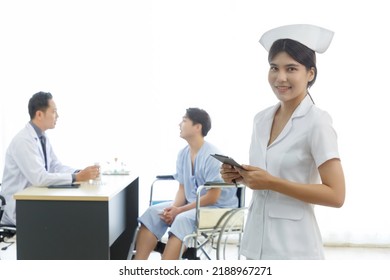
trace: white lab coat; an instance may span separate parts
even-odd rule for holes
[[[5,163],[1,189],[1,194],[5,197],[7,205],[6,205],[3,217],[1,222],[7,224],[16,224],[15,203],[13,196],[16,193],[32,185],[36,186],[58,184],[67,184],[72,182],[72,174],[77,169],[62,165],[56,156],[50,144],[48,137],[46,137],[47,162],[48,170],[46,172],[44,156],[40,141],[35,130],[29,122],[25,127],[14,137],[9,146],[6,153]]]
[[[272,175],[294,182],[315,184],[321,182],[318,169],[321,164],[332,158],[339,158],[337,136],[332,126],[332,122],[329,115],[312,104],[308,95],[297,108],[281,133],[269,147],[268,144],[274,115],[280,104],[276,105],[261,112],[255,116],[254,121],[252,139],[250,150],[250,164],[266,170]],[[322,239],[315,216],[313,205],[270,190],[253,191],[247,223],[244,233],[241,253],[251,259],[324,259]]]

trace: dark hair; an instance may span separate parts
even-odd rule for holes
[[[285,52],[295,60],[306,67],[307,71],[314,67],[314,71],[315,71],[313,80],[308,83],[307,88],[310,88],[314,83],[316,79],[317,75],[316,59],[316,55],[313,50],[298,42],[294,40],[288,39],[279,39],[273,43],[270,49],[268,57],[268,61],[271,62],[276,55],[281,52]]]
[[[37,111],[41,111],[45,112],[49,106],[49,102],[52,98],[52,94],[48,92],[41,92],[43,91],[36,93],[30,98],[28,105],[28,109],[31,121],[34,118]]]
[[[202,126],[202,136],[206,136],[211,128],[211,120],[209,115],[205,110],[197,108],[189,108],[187,109],[186,110],[186,117],[190,119],[193,123],[194,124],[201,124]]]

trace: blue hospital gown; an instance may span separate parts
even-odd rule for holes
[[[190,149],[188,145],[180,151],[177,158],[175,179],[180,183],[184,185],[185,196],[188,203],[196,201],[196,194],[197,188],[206,182],[215,181],[222,181],[220,174],[220,162],[209,155],[211,154],[218,153],[218,149],[208,142],[204,142],[195,159],[194,166],[194,172],[192,174]],[[149,207],[138,220],[147,228],[160,240],[170,226],[160,219],[159,213],[165,208],[171,205],[171,202],[166,202]],[[195,228],[195,208],[177,215],[174,221],[170,227],[169,234],[173,234],[182,241],[186,235],[193,232]],[[228,208],[237,207],[238,201],[235,188],[227,188],[222,190],[221,194],[217,202],[209,207]],[[202,195],[207,191],[204,189]]]

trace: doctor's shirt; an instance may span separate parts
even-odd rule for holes
[[[45,167],[45,159],[39,137],[41,133],[37,132],[37,128],[30,121],[13,139],[7,149],[1,189],[1,193],[5,198],[7,203],[4,210],[4,214],[1,223],[16,225],[15,200],[13,197],[14,194],[30,186],[43,186],[55,184],[68,184],[72,182],[72,174],[76,169],[63,165],[57,158],[50,144],[48,137],[46,137],[47,171]]]

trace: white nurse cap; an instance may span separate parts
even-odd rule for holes
[[[334,32],[321,27],[316,26],[307,24],[296,24],[292,25],[287,25],[272,29],[268,31],[263,34],[259,41],[268,52],[272,45],[276,40],[281,39],[291,39],[299,42],[316,52],[321,53],[325,52],[329,46],[333,38]]]

